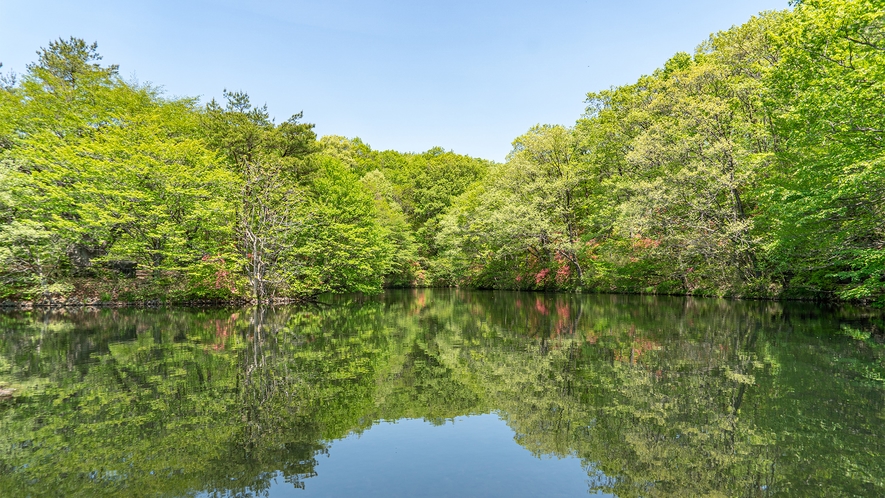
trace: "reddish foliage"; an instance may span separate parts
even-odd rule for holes
[[[557,283],[561,284],[565,282],[570,278],[571,272],[571,268],[569,264],[567,264],[561,267],[560,267],[556,274],[555,278]]]
[[[635,249],[645,249],[656,248],[660,246],[661,241],[636,235],[634,236],[633,247]]]
[[[236,290],[231,277],[231,272],[225,268],[226,262],[222,256],[218,256],[204,255],[201,259],[202,261],[211,263],[217,266],[216,274],[215,287],[217,289],[224,287],[229,289],[231,293],[236,294]],[[251,259],[251,254],[249,256]]]

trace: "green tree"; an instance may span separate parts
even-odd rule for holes
[[[240,187],[236,200],[236,245],[240,262],[244,260],[252,298],[262,300],[275,297],[279,293],[285,293],[291,288],[296,268],[287,267],[304,226],[303,217],[307,205],[310,168],[307,156],[315,151],[313,125],[299,123],[300,113],[278,126],[271,120],[266,106],[253,107],[246,93],[224,91],[226,101],[224,106],[213,100],[206,107],[203,121],[210,145],[224,155],[231,169],[239,178]]]
[[[385,275],[389,272],[394,249],[387,237],[390,233],[380,224],[373,196],[355,174],[337,159],[319,156],[313,160],[317,171],[311,186],[311,199],[306,213],[304,233],[300,234],[298,247],[293,251],[293,259],[303,264],[295,276],[299,286],[313,293],[359,291],[372,293],[380,290]]]
[[[559,126],[536,126],[514,141],[514,148],[505,165],[493,168],[482,182],[462,196],[442,222],[438,241],[446,248],[450,263],[457,273],[474,270],[466,275],[475,282],[494,287],[513,285],[514,277],[535,279],[535,285],[543,287],[555,279],[558,286],[582,285],[585,263],[582,257],[584,221],[588,185],[593,181],[580,157],[574,130]],[[513,275],[514,267],[518,272],[531,269],[534,275]],[[547,280],[551,266],[554,271]]]
[[[4,154],[15,166],[3,174],[14,185],[11,192],[15,207],[12,228],[27,225],[38,233],[48,233],[39,239],[52,245],[54,268],[40,270],[41,278],[71,275],[94,275],[97,268],[123,259],[153,272],[155,277],[178,275],[200,278],[207,256],[227,254],[232,221],[229,188],[235,179],[216,163],[214,155],[197,136],[198,123],[194,100],[167,100],[154,88],[126,83],[117,76],[115,66],[100,67],[95,45],[86,45],[82,40],[56,41],[40,52],[39,62],[31,65],[20,86],[4,94],[4,110],[11,113],[14,139]],[[33,248],[38,238],[11,238]]]
[[[392,257],[388,273],[385,278],[385,284],[389,286],[407,286],[423,283],[424,279],[418,266],[418,248],[411,226],[400,205],[396,202],[393,185],[380,170],[376,169],[365,174],[360,180],[363,186],[374,198],[377,221],[383,232],[381,238],[388,241],[391,245]]]
[[[885,130],[885,108],[881,97],[885,84],[885,6],[880,0],[846,1],[798,1],[788,22],[771,36],[780,56],[779,63],[768,79],[778,134],[781,138],[780,164],[773,179],[767,210],[772,221],[768,239],[772,261],[792,288],[807,295],[830,296],[833,291],[841,298],[880,300],[885,293],[885,228],[882,223],[885,203],[885,170],[881,145]]]

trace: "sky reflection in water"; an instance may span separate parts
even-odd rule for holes
[[[513,431],[494,413],[467,417],[458,417],[441,425],[414,419],[406,419],[395,422],[382,422],[360,435],[353,435],[331,443],[328,456],[319,458],[315,476],[305,481],[303,490],[294,488],[282,479],[277,479],[269,490],[269,497],[299,496],[422,497],[469,497],[528,496],[562,497],[588,495],[587,471],[577,457],[536,457],[513,441]],[[600,493],[594,496],[612,496]]]

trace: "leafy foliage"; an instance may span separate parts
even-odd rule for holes
[[[117,74],[116,66],[101,66],[96,46],[74,38],[50,43],[18,84],[0,88],[0,111],[3,117],[0,181],[0,241],[0,291],[9,297],[47,299],[83,292],[77,278],[116,280],[127,277],[150,281],[163,299],[196,297],[269,299],[278,296],[308,296],[327,291],[377,291],[390,263],[391,254],[368,191],[346,167],[319,157],[313,125],[300,122],[300,114],[276,126],[265,107],[254,108],[244,92],[225,92],[225,105],[213,101],[201,108],[194,99],[166,99],[157,88],[125,82]],[[324,245],[334,242],[340,248],[329,253]]]
[[[818,0],[798,3],[792,11],[762,13],[741,26],[713,35],[692,54],[678,53],[660,69],[632,84],[588,94],[586,113],[573,129],[538,125],[516,140],[508,161],[465,194],[448,210],[438,237],[452,281],[497,288],[545,288],[711,295],[817,297],[880,301],[885,298],[883,217],[882,86],[885,76],[883,6],[881,1]]]
[[[515,139],[506,163],[498,164],[435,148],[419,154],[375,150],[358,138],[318,137],[300,113],[277,125],[265,106],[254,106],[245,92],[224,92],[224,103],[166,98],[157,88],[123,81],[114,65],[103,66],[96,46],[75,38],[50,42],[21,79],[3,77],[0,95],[0,296],[45,299],[84,291],[77,278],[105,282],[134,277],[151,282],[153,295],[259,299],[316,295],[323,292],[376,291],[383,286],[467,286],[488,288],[838,299],[885,305],[885,167],[882,144],[885,127],[885,9],[881,0],[805,0],[786,11],[764,13],[702,42],[693,54],[679,53],[634,83],[587,94],[585,114],[572,126],[537,125]]]

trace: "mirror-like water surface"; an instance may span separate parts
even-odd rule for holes
[[[494,414],[455,417],[446,422],[405,419],[395,422],[382,422],[365,431],[331,443],[324,457],[317,458],[315,473],[302,490],[294,488],[281,475],[271,482],[269,496],[339,497],[344,496],[376,497],[473,496],[479,497],[519,496],[569,497],[587,495],[588,475],[580,459],[574,456],[558,457],[537,457],[513,440],[513,432],[503,420]],[[598,496],[611,496],[599,492]]]
[[[377,298],[344,298],[329,306],[264,309],[160,310],[125,309],[0,315],[0,496],[566,496],[885,496],[885,350],[882,320],[862,310],[801,304],[629,296],[587,296],[435,290],[391,291]]]

